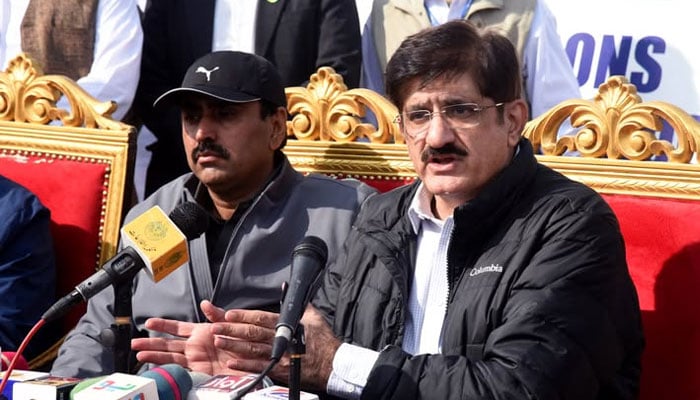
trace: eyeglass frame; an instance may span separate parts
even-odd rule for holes
[[[470,111],[474,113],[477,118],[474,124],[466,126],[461,126],[461,128],[472,128],[478,126],[480,123],[481,112],[488,109],[502,107],[508,102],[502,102],[483,106],[477,103],[468,102],[466,103],[460,103],[441,106],[438,111],[420,110],[416,110],[405,113],[400,113],[394,117],[393,122],[399,124],[404,135],[412,140],[418,140],[415,138],[421,138],[423,133],[429,129],[429,123],[434,118],[436,114],[445,114],[450,109],[454,107],[465,106],[473,106]],[[425,112],[427,117],[429,118],[426,122],[424,128],[414,134],[409,134],[406,129],[403,116],[406,114],[418,113],[420,112]],[[447,118],[448,123],[453,122],[448,118]]]

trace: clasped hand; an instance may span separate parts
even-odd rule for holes
[[[161,337],[138,338],[132,340],[132,349],[137,352],[137,359],[141,362],[160,364],[175,363],[192,370],[212,375],[239,375],[260,373],[270,362],[271,348],[279,315],[275,313],[255,310],[224,310],[205,300],[200,306],[209,323],[196,323],[157,318],[149,318],[144,325],[149,331],[160,333]],[[306,352],[302,357],[302,386],[308,390],[324,391],[332,368],[332,359],[340,343],[324,319],[313,307],[309,306],[302,319],[305,328],[306,342]],[[274,381],[286,384],[289,374],[290,359],[286,354],[269,374]]]

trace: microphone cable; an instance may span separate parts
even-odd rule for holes
[[[0,385],[0,395],[4,391],[6,386],[9,381],[9,378],[16,364],[21,357],[21,355],[31,339],[42,326],[46,323],[45,319],[41,318],[32,328],[25,337],[21,343],[8,367],[7,371],[5,371],[4,376]]]
[[[279,360],[273,359],[263,371],[247,386],[241,389],[240,393],[239,393],[231,400],[239,400],[264,380],[268,373],[272,370]]]

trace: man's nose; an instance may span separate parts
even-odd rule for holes
[[[444,113],[438,112],[434,112],[431,117],[425,139],[426,144],[434,148],[440,148],[444,144],[452,142],[454,139],[454,130],[445,116]]]
[[[194,139],[199,142],[200,142],[206,139],[216,139],[217,132],[215,120],[205,114],[198,123]]]

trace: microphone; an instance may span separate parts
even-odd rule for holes
[[[82,380],[77,378],[49,376],[33,380],[15,383],[12,390],[12,400],[62,400],[68,398],[71,391]]]
[[[243,390],[247,390],[247,387],[255,382],[257,377],[255,374],[242,375],[244,376],[222,375],[217,375],[194,386],[188,395],[187,400],[229,400],[239,398]],[[257,384],[252,390],[258,390],[273,383],[267,378],[268,381],[261,384]]]
[[[105,378],[107,376],[98,376],[84,379],[77,384],[71,391],[69,397],[70,400],[74,400],[75,395],[85,389],[91,386],[95,383]]]
[[[115,373],[98,379],[95,382],[88,386],[81,385],[74,387],[70,394],[70,398],[76,400],[125,400],[129,399],[150,400],[159,400],[158,391],[156,383],[154,379],[140,376],[131,375],[123,373]]]
[[[140,374],[139,376],[155,379],[158,395],[159,400],[186,400],[189,393],[194,386],[211,378],[209,375],[197,372],[191,372],[177,364],[165,364],[148,370]]]
[[[327,261],[327,245],[323,240],[315,236],[307,236],[293,250],[289,285],[284,296],[272,349],[271,360],[278,361],[283,356],[310,299],[311,290]]]
[[[168,216],[156,205],[124,226],[121,231],[124,248],[115,256],[106,262],[100,270],[75,287],[73,291],[56,302],[43,314],[42,319],[48,322],[63,316],[72,306],[82,301],[86,301],[110,285],[130,279],[142,268],[147,267],[149,274],[156,282],[158,281],[189,260],[186,242],[199,236],[207,229],[209,218],[205,211],[194,202],[179,204]]]
[[[282,399],[290,399],[290,388],[277,385],[275,385],[247,394],[242,400],[259,400]],[[300,391],[298,399],[301,400],[319,400],[318,395],[312,393]]]
[[[8,351],[0,353],[0,371],[5,371],[8,369],[11,362],[15,356],[16,352],[11,351]],[[16,363],[14,368],[18,370],[28,370],[30,369],[27,361],[21,354]]]
[[[13,369],[10,374],[7,378],[7,382],[1,380],[5,377],[5,371],[0,378],[0,382],[2,382],[6,385],[0,394],[0,399],[4,400],[13,398],[13,393],[14,385],[18,383],[23,382],[30,381],[47,377],[51,374],[47,372]]]
[[[165,364],[145,371],[137,376],[144,378],[149,378],[155,382],[158,400],[186,400],[192,389],[194,387],[212,378],[210,375],[198,372],[188,370],[177,364]],[[77,394],[87,389],[94,390],[93,386],[98,382],[110,377],[107,376],[98,376],[100,377],[91,378],[84,380],[77,384],[70,393],[70,399],[75,400]],[[99,399],[102,400],[112,400],[110,399]]]

